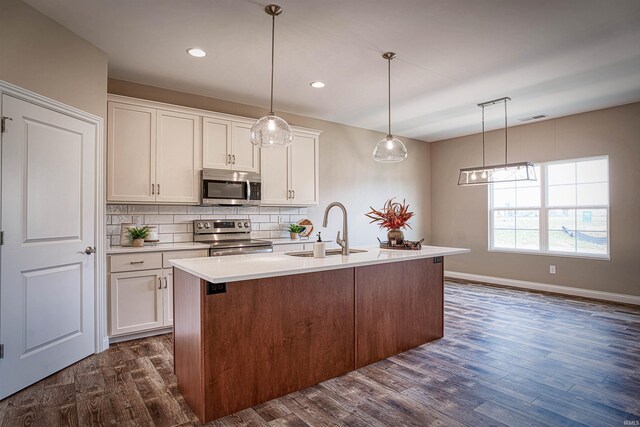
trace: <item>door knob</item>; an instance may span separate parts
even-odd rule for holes
[[[89,247],[86,247],[84,251],[79,253],[83,253],[87,255],[90,255],[96,252],[96,249],[97,248],[88,246]]]

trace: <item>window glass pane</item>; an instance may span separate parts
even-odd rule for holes
[[[583,253],[602,254],[607,255],[608,239],[607,232],[580,232],[579,230],[576,234],[577,242],[577,251]]]
[[[493,237],[493,246],[496,248],[508,248],[512,249],[515,248],[515,230],[494,230]]]
[[[592,183],[588,184],[577,184],[577,205],[608,205],[608,183]]]
[[[606,232],[608,224],[607,221],[607,209],[577,209],[577,229],[580,231],[584,231],[588,232],[593,231],[601,231]]]
[[[556,251],[565,251],[575,252],[575,237],[576,209],[554,209],[548,211],[549,246],[549,250]]]
[[[548,186],[548,206],[552,207],[557,206],[575,206],[576,202],[576,189],[575,185],[558,185],[556,186]]]
[[[500,189],[515,188],[515,182],[498,182],[490,184],[491,185],[493,189]]]
[[[547,177],[548,185],[570,184],[575,183],[576,171],[576,167],[575,163],[571,162],[572,163],[561,163],[549,164],[547,167]]]
[[[602,182],[608,182],[608,159],[598,159],[596,160],[577,162],[577,183]]]
[[[511,208],[515,207],[515,201],[516,191],[513,187],[512,189],[495,189],[493,192],[493,206],[496,208]]]
[[[516,211],[516,228],[518,229],[539,230],[539,212],[536,210],[523,210],[519,211]]]
[[[516,249],[539,250],[539,230],[522,230],[518,229],[516,232]]]
[[[524,188],[518,188],[516,191],[516,207],[540,207],[540,187],[526,187]]]
[[[515,229],[515,211],[511,210],[494,210],[493,225],[494,229]]]
[[[552,251],[571,252],[575,252],[576,242],[575,237],[570,234],[563,231],[549,231],[548,239],[549,243],[549,250]]]

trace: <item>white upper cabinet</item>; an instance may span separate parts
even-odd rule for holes
[[[186,203],[197,203],[199,199],[199,186],[200,180],[199,173],[200,155],[200,117],[193,115],[179,113],[170,111],[158,110],[157,115],[156,171],[156,186],[155,190],[157,202]]]
[[[231,169],[231,136],[232,122],[228,120],[217,119],[208,117],[203,117],[203,168],[218,169]]]
[[[232,149],[231,153],[232,157],[232,170],[253,172],[260,173],[260,148],[253,145],[250,141],[250,131],[253,124],[241,123],[234,122],[232,128]]]
[[[122,202],[155,202],[155,191],[152,195],[152,187],[155,183],[155,172],[156,110],[140,106],[113,102],[108,102],[107,182],[107,200]]]
[[[239,171],[254,172],[258,173],[260,170],[260,156],[259,149],[252,144],[249,139],[250,131],[252,124],[208,117],[203,117],[203,162],[202,167],[206,169],[225,169]]]
[[[317,205],[319,200],[319,133],[305,130],[298,130],[294,128],[294,142],[287,148],[263,148],[261,154],[262,196],[262,205],[269,205],[276,206],[285,205],[306,206]]]
[[[199,202],[199,167],[201,163],[201,120],[199,116],[175,111],[156,109],[149,105],[141,105],[110,101],[108,105],[107,184],[107,202],[144,202],[194,204]]]

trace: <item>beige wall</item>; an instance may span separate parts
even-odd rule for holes
[[[409,153],[408,159],[398,164],[380,164],[373,161],[372,152],[375,144],[386,135],[381,133],[285,113],[281,116],[291,124],[321,130],[320,145],[320,203],[318,207],[309,209],[309,218],[320,228],[324,209],[332,201],[342,202],[347,207],[349,215],[350,239],[352,244],[377,244],[376,236],[384,237],[375,225],[369,225],[364,213],[368,211],[370,205],[380,207],[388,197],[406,198],[418,216],[411,222],[413,229],[406,232],[408,238],[429,238],[430,212],[430,146],[425,142],[403,138]],[[222,100],[116,80],[109,79],[108,89],[111,93],[243,116],[257,118],[265,114],[265,109]],[[341,228],[341,218],[338,212],[332,212],[326,232],[326,238],[335,239],[336,232]]]
[[[0,0],[0,79],[104,118],[106,113],[107,58],[105,53],[59,24],[19,0]]]
[[[610,163],[610,229],[611,261],[546,256],[492,253],[488,252],[487,186],[457,187],[458,168],[475,166],[481,162],[481,138],[479,134],[431,143],[432,211],[433,244],[466,247],[472,250],[470,254],[447,258],[446,270],[452,271],[553,284],[640,296],[640,197],[638,193],[640,178],[640,102],[623,106],[509,128],[509,161],[531,161],[538,162],[608,154]],[[488,133],[488,164],[503,162],[504,137],[501,130]],[[548,274],[550,264],[557,265],[557,275]]]

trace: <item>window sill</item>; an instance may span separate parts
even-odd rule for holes
[[[611,261],[610,255],[590,254],[578,254],[562,252],[551,252],[532,251],[512,249],[488,248],[488,252],[522,255],[532,255],[552,257],[562,257],[566,258],[587,259],[597,260],[604,261]]]

